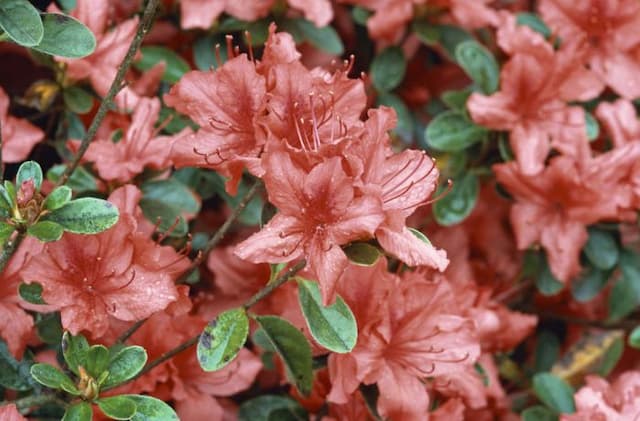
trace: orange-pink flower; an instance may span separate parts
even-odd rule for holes
[[[0,418],[4,421],[28,421],[19,413],[15,404],[10,404],[6,405],[0,407]]]
[[[39,128],[33,125],[26,120],[13,117],[8,113],[9,109],[9,97],[1,86],[0,89],[0,120],[2,139],[2,162],[14,163],[22,161],[26,159],[35,145],[44,139],[44,133]]]
[[[119,208],[120,216],[117,224],[105,232],[95,235],[80,235],[66,233],[60,241],[45,244],[43,252],[32,258],[20,274],[26,282],[36,281],[43,286],[42,298],[54,308],[60,311],[63,327],[75,334],[85,331],[96,337],[100,337],[108,330],[111,318],[123,321],[137,321],[165,308],[179,298],[173,279],[190,264],[187,259],[168,246],[159,246],[138,226],[137,217],[140,191],[131,184],[114,191],[110,197],[111,203]]]

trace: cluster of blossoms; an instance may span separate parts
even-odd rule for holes
[[[65,11],[94,33],[95,49],[83,58],[53,57],[45,64],[58,97],[30,117],[28,97],[0,79],[1,159],[11,177],[27,158],[62,163],[31,179],[0,188],[0,203],[17,203],[3,218],[0,288],[0,366],[31,366],[34,380],[53,388],[33,371],[34,361],[65,368],[68,335],[109,347],[110,357],[125,346],[142,346],[149,361],[146,368],[103,390],[99,375],[80,370],[77,394],[65,399],[41,394],[33,379],[26,386],[0,378],[6,404],[0,405],[0,418],[17,421],[45,415],[24,391],[62,411],[87,402],[98,419],[111,416],[97,398],[148,395],[169,403],[181,420],[249,419],[260,410],[272,419],[284,413],[321,420],[489,420],[493,419],[630,420],[640,414],[639,332],[633,315],[640,306],[640,231],[637,224],[640,198],[640,3],[636,0],[543,0],[538,2],[474,0],[194,0],[164,1],[140,52],[128,55],[129,46],[147,31],[138,13],[148,2],[78,0]],[[56,211],[45,206],[61,185],[69,186],[69,195],[103,197],[118,213],[118,221],[91,235],[72,229],[51,240],[31,229]],[[275,339],[263,320],[283,320],[295,328],[310,356]],[[342,342],[340,327],[355,322],[354,343],[338,353],[318,333],[315,317]],[[233,310],[247,319],[246,332],[217,337]],[[303,301],[305,281],[317,286],[319,294],[312,315]],[[1,42],[0,54],[25,60],[28,50]],[[112,85],[132,56],[134,64],[114,94]],[[314,361],[307,391],[297,369]],[[98,109],[93,99],[115,94],[109,110]],[[75,156],[80,166],[68,179],[61,175]],[[212,346],[224,363],[206,368]],[[68,2],[57,2],[47,9],[58,14]],[[326,44],[340,43],[338,54]]]

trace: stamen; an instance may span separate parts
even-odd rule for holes
[[[435,197],[421,205],[422,206],[437,202],[439,200],[440,200],[448,194],[450,193],[453,187],[453,181],[450,179],[447,180],[447,185],[446,189]]]
[[[255,62],[254,57],[254,55],[252,47],[252,40],[251,33],[247,30],[246,29],[244,33],[248,47],[249,53],[249,58],[251,62]]]
[[[215,58],[217,65],[218,68],[222,66],[221,49],[221,47],[219,43],[218,42],[215,46]]]
[[[234,55],[233,40],[233,36],[231,35],[227,35],[225,36],[227,51],[227,55],[229,59],[231,59],[235,57]]]

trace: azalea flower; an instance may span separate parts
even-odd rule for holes
[[[189,261],[169,246],[159,246],[146,233],[139,230],[136,214],[139,210],[137,206],[141,193],[135,186],[127,185],[113,192],[108,200],[120,209],[120,216],[117,224],[108,230],[96,235],[81,235],[65,233],[60,241],[45,244],[42,254],[35,255],[22,271],[21,276],[27,282],[37,281],[43,286],[42,298],[61,314],[62,326],[74,335],[86,330],[95,338],[104,335],[110,325],[110,318],[129,322],[141,320],[162,309],[178,299],[178,293],[174,284],[175,278],[189,265]]]
[[[243,259],[256,263],[263,262],[275,263],[292,261],[302,256],[306,258],[311,271],[319,282],[325,304],[333,301],[336,282],[349,261],[340,246],[356,240],[370,238],[383,219],[379,201],[370,196],[359,196],[353,186],[353,180],[345,174],[340,158],[335,157],[317,165],[307,174],[295,164],[286,152],[274,151],[266,156],[264,181],[270,202],[278,208],[278,213],[260,231],[238,245],[235,253]]]
[[[596,109],[595,114],[602,123],[610,135],[615,147],[619,147],[633,141],[640,141],[640,119],[638,119],[635,108],[629,100],[623,99],[619,99],[613,102],[601,102]]]
[[[246,21],[255,21],[268,15],[270,10],[275,5],[275,0],[249,0],[240,2],[229,0],[180,0],[181,14],[181,27],[185,29],[200,28],[208,30],[215,20],[224,12],[238,19]],[[316,26],[321,27],[328,25],[333,18],[333,10],[329,0],[287,0],[289,6],[302,12],[307,20],[314,22]]]
[[[108,137],[99,137],[91,143],[82,160],[93,162],[102,180],[127,183],[147,167],[155,169],[164,169],[170,166],[170,148],[176,137],[187,134],[183,133],[174,136],[158,136],[158,130],[154,126],[158,118],[160,110],[160,101],[156,98],[142,98],[138,103],[133,114],[132,119],[122,138],[116,144],[111,140],[112,133],[108,133]]]
[[[640,412],[640,371],[626,371],[611,383],[598,376],[587,376],[586,383],[575,395],[576,412],[569,415],[565,414],[561,416],[561,421],[598,420],[608,421],[627,420],[634,420]]]
[[[580,271],[579,254],[587,239],[586,226],[604,220],[625,220],[633,217],[634,212],[626,213],[632,206],[632,187],[629,179],[632,167],[640,155],[640,143],[633,143],[615,149],[590,160],[580,169],[574,160],[565,156],[554,157],[541,173],[535,176],[525,175],[514,162],[494,165],[493,169],[499,182],[515,197],[516,201],[511,210],[511,221],[519,249],[525,249],[533,244],[538,243],[546,250],[551,271],[558,280],[566,282]]]
[[[27,419],[22,416],[17,409],[16,404],[5,405],[0,407],[0,418],[5,421],[27,421]]]
[[[44,132],[24,119],[16,118],[8,114],[9,108],[9,97],[1,86],[0,89],[0,120],[2,139],[2,162],[14,163],[22,161],[26,159],[35,145],[44,139]]]
[[[583,54],[577,46],[564,43],[561,49],[556,51],[538,34],[523,26],[516,28],[515,17],[504,14],[504,28],[498,32],[499,42],[503,48],[514,54],[501,70],[499,91],[489,96],[474,92],[467,102],[467,107],[473,120],[479,124],[495,130],[510,131],[510,144],[522,172],[529,175],[536,174],[543,170],[545,161],[552,147],[579,160],[587,159],[590,155],[586,133],[584,111],[579,107],[567,105],[566,101],[590,99],[594,92],[584,89],[591,81],[580,66]]]
[[[545,21],[564,42],[582,42],[589,48],[584,63],[600,80],[600,86],[607,85],[623,98],[632,99],[640,97],[640,58],[637,53],[640,43],[640,35],[637,30],[640,25],[640,4],[634,0],[615,0],[611,1],[595,0],[587,0],[579,2],[568,0],[544,0],[539,3],[539,9]]]
[[[394,42],[398,40],[403,33],[407,25],[414,15],[414,5],[422,4],[426,3],[426,0],[340,0],[341,3],[351,4],[360,6],[373,12],[373,15],[367,19],[367,28],[370,36],[377,40],[383,40],[389,42]]]

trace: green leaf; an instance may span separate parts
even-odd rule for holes
[[[66,15],[51,13],[42,13],[42,21],[44,29],[44,35],[40,43],[32,48],[43,53],[70,58],[79,58],[87,56],[94,52],[96,45],[96,39],[92,32],[83,24],[78,20],[70,16]]]
[[[136,412],[137,407],[135,401],[126,396],[115,396],[98,399],[95,402],[102,411],[106,415],[113,419],[120,420],[129,420]]]
[[[119,215],[118,208],[109,202],[101,199],[87,197],[73,200],[61,207],[44,216],[41,220],[46,220],[55,222],[63,226],[66,231],[81,234],[95,234],[106,230],[113,226],[118,220]]]
[[[407,63],[401,48],[396,46],[390,46],[379,53],[373,60],[370,67],[370,73],[373,84],[378,91],[387,92],[392,90],[399,86],[405,75]]]
[[[184,237],[188,232],[188,225],[182,214],[182,210],[163,201],[142,197],[139,203],[145,217],[151,222],[156,225],[159,220],[158,231],[163,233],[167,233],[169,237]]]
[[[354,21],[358,24],[362,26],[366,26],[367,22],[367,21],[372,14],[372,12],[364,8],[359,6],[355,6],[352,10],[352,17]]]
[[[79,375],[78,366],[86,366],[87,354],[90,347],[85,337],[81,335],[73,336],[70,332],[65,331],[62,338],[61,345],[63,353],[63,356],[70,370],[77,375]]]
[[[396,126],[393,130],[394,133],[401,137],[404,141],[408,143],[412,141],[414,133],[414,119],[406,104],[404,102],[400,97],[392,93],[386,92],[382,92],[377,96],[376,101],[377,106],[382,105],[388,106],[393,108],[397,115],[398,121]]]
[[[479,181],[477,176],[469,172],[454,182],[453,187],[451,191],[434,204],[433,209],[434,216],[439,225],[446,226],[455,225],[468,217],[473,210],[477,201],[479,192]]]
[[[536,14],[527,12],[521,12],[516,15],[517,19],[516,20],[517,24],[527,26],[544,36],[545,38],[549,38],[552,34],[551,30],[549,28]]]
[[[106,370],[109,365],[110,354],[108,349],[102,345],[93,345],[88,349],[86,356],[86,364],[84,367],[87,371],[93,378],[97,378]]]
[[[523,421],[557,421],[558,419],[557,415],[556,415],[546,407],[540,405],[536,405],[528,408],[523,411],[521,415]]]
[[[466,103],[468,99],[472,92],[472,89],[467,88],[460,90],[451,90],[443,92],[440,97],[443,102],[450,108],[455,111],[464,112],[466,111]]]
[[[302,408],[298,402],[291,398],[285,396],[271,395],[263,395],[243,402],[239,409],[238,416],[238,421],[291,421],[289,420],[305,421],[308,419],[308,415],[304,408]]]
[[[19,391],[26,391],[32,389],[34,382],[29,374],[30,372],[31,363],[25,360],[18,362],[9,351],[8,347],[4,341],[0,339],[0,385],[6,388]]]
[[[61,421],[91,421],[93,413],[91,405],[87,402],[79,402],[68,407]]]
[[[120,395],[120,397],[124,397],[133,400],[136,406],[136,412],[132,418],[131,416],[131,421],[179,421],[179,420],[174,410],[167,404],[159,399],[144,395]]]
[[[193,45],[193,56],[196,67],[200,70],[207,71],[213,68],[216,69],[219,65],[216,60],[214,52],[217,44],[224,44],[223,39],[219,36],[210,34],[197,39]],[[226,62],[227,58],[227,53],[226,49],[220,48],[220,54],[222,63]]]
[[[5,222],[0,221],[0,248],[2,248],[4,244],[11,236],[16,229],[17,228],[13,225],[9,224]]]
[[[622,274],[612,288],[609,298],[609,321],[617,321],[625,317],[635,310],[640,302],[640,259],[638,255],[631,250],[623,249],[619,258],[619,264]]]
[[[299,330],[284,319],[274,316],[256,316],[255,318],[258,323],[263,329],[267,337],[281,358],[285,366],[289,379],[304,396],[309,395],[311,391],[313,379],[311,347],[304,336]]]
[[[599,269],[607,270],[613,268],[618,261],[619,253],[618,245],[614,236],[611,232],[600,229],[591,226],[588,230],[589,235],[588,240],[583,249],[584,253],[592,264]]]
[[[197,194],[202,200],[206,200],[214,196],[218,191],[224,182],[218,174],[210,170],[190,167],[186,167],[175,171],[172,178],[184,184],[197,193]]]
[[[142,184],[141,189],[144,198],[154,200],[161,201],[178,208],[184,213],[189,214],[197,214],[200,210],[200,201],[188,187],[183,183],[174,179],[165,179],[167,180],[152,181]]]
[[[51,313],[38,313],[36,316],[36,329],[38,337],[46,344],[58,346],[60,344],[63,334],[63,330],[61,323],[60,314],[56,311]]]
[[[564,284],[556,279],[555,277],[551,272],[546,260],[543,260],[543,267],[538,273],[535,279],[536,284],[538,291],[542,294],[546,296],[550,296],[555,295],[561,291],[564,287]]]
[[[584,267],[581,273],[577,279],[572,279],[571,286],[572,295],[577,302],[586,302],[592,300],[606,285],[610,275],[610,271],[605,271],[589,265]]]
[[[600,127],[598,122],[591,113],[585,110],[585,121],[587,137],[589,141],[595,141],[599,136],[600,131]]]
[[[72,380],[61,371],[55,367],[48,364],[38,363],[31,366],[30,372],[33,378],[38,382],[43,385],[53,389],[75,390],[77,393],[77,390]]]
[[[426,244],[430,246],[432,245],[432,244],[425,234],[414,228],[409,227],[408,229],[413,235]]]
[[[110,388],[120,384],[132,378],[142,370],[147,361],[147,354],[144,348],[139,346],[127,346],[116,353],[109,363],[108,369],[109,375],[101,387]]]
[[[323,306],[321,293],[316,282],[298,278],[298,298],[306,322],[314,339],[325,348],[336,353],[348,353],[355,347],[358,335],[358,330],[355,318],[349,307],[340,296],[336,297],[335,302],[329,306]]]
[[[43,175],[40,166],[37,162],[33,161],[26,161],[20,165],[16,177],[16,186],[21,186],[24,182],[29,180],[33,180],[35,189],[39,192],[43,179]]]
[[[549,373],[539,373],[534,376],[532,381],[534,392],[542,402],[552,409],[560,413],[571,413],[575,412],[575,405],[573,397],[574,391],[566,382],[554,375]]]
[[[64,228],[59,224],[55,222],[42,220],[35,224],[28,227],[27,233],[32,236],[43,242],[50,242],[59,240],[62,236],[64,232]]]
[[[616,366],[622,356],[624,351],[625,345],[624,341],[622,337],[617,337],[613,342],[608,348],[602,357],[602,361],[599,367],[596,372],[602,377],[607,377],[613,370]]]
[[[197,347],[197,357],[201,367],[205,371],[211,371],[218,370],[225,366],[235,358],[243,346],[247,339],[249,331],[249,320],[244,308],[240,307],[223,312],[207,324],[201,335]]]
[[[457,46],[462,42],[474,39],[472,35],[468,32],[455,25],[437,24],[434,25],[424,21],[414,22],[412,29],[419,39],[429,46],[440,46],[450,58],[454,58]]]
[[[632,348],[640,349],[640,326],[636,326],[630,333],[628,337],[628,340],[629,346],[634,347]]]
[[[315,47],[334,55],[342,55],[344,52],[344,47],[341,39],[333,27],[327,26],[319,28],[309,21],[301,18],[297,19],[288,19],[283,22],[282,29],[295,35],[308,42]]]
[[[458,63],[481,90],[485,94],[492,94],[498,89],[500,77],[500,69],[498,64],[491,52],[475,40],[470,40],[459,43],[455,50],[455,58]]]
[[[78,194],[90,191],[98,191],[97,179],[83,167],[79,165],[73,173],[66,184],[70,188]],[[55,184],[59,180],[66,168],[66,166],[62,164],[56,165],[49,169],[47,173],[47,179]]]
[[[87,92],[83,89],[79,87],[75,86],[71,86],[63,90],[63,96],[64,102],[67,108],[71,111],[78,114],[84,114],[88,112],[92,109],[93,105],[93,97]]]
[[[381,255],[380,249],[370,244],[362,242],[357,242],[351,244],[344,248],[344,251],[350,261],[355,264],[361,266],[373,266],[378,260]]]
[[[40,43],[43,37],[44,31],[42,21],[38,10],[26,0],[3,0],[0,3],[0,28],[15,42],[20,45],[27,47],[32,47]]]
[[[539,372],[549,371],[560,355],[560,342],[557,336],[549,330],[541,330],[537,337],[535,350],[534,371]]]
[[[46,304],[42,297],[42,293],[43,289],[42,285],[36,282],[28,283],[21,283],[18,288],[20,297],[27,302],[34,304]]]
[[[440,114],[429,123],[426,130],[426,140],[428,145],[433,148],[446,152],[455,152],[463,150],[484,139],[489,130],[472,122],[464,113],[456,111],[447,111]]]
[[[77,0],[58,0],[58,2],[57,2],[62,8],[65,12],[69,12],[76,8],[77,4]]]
[[[165,63],[165,67],[162,80],[169,83],[175,83],[186,73],[191,70],[189,65],[185,60],[172,50],[165,47],[157,46],[146,46],[141,48],[142,58],[133,64],[138,70],[145,71],[149,70],[158,63],[163,62]]]
[[[72,189],[66,186],[59,186],[52,191],[46,198],[43,205],[45,209],[52,211],[61,207],[68,203],[71,199],[72,195]]]
[[[0,192],[4,197],[7,203],[9,203],[12,209],[17,208],[17,200],[16,189],[14,185],[9,181],[5,179],[4,185],[4,189],[0,190]]]

